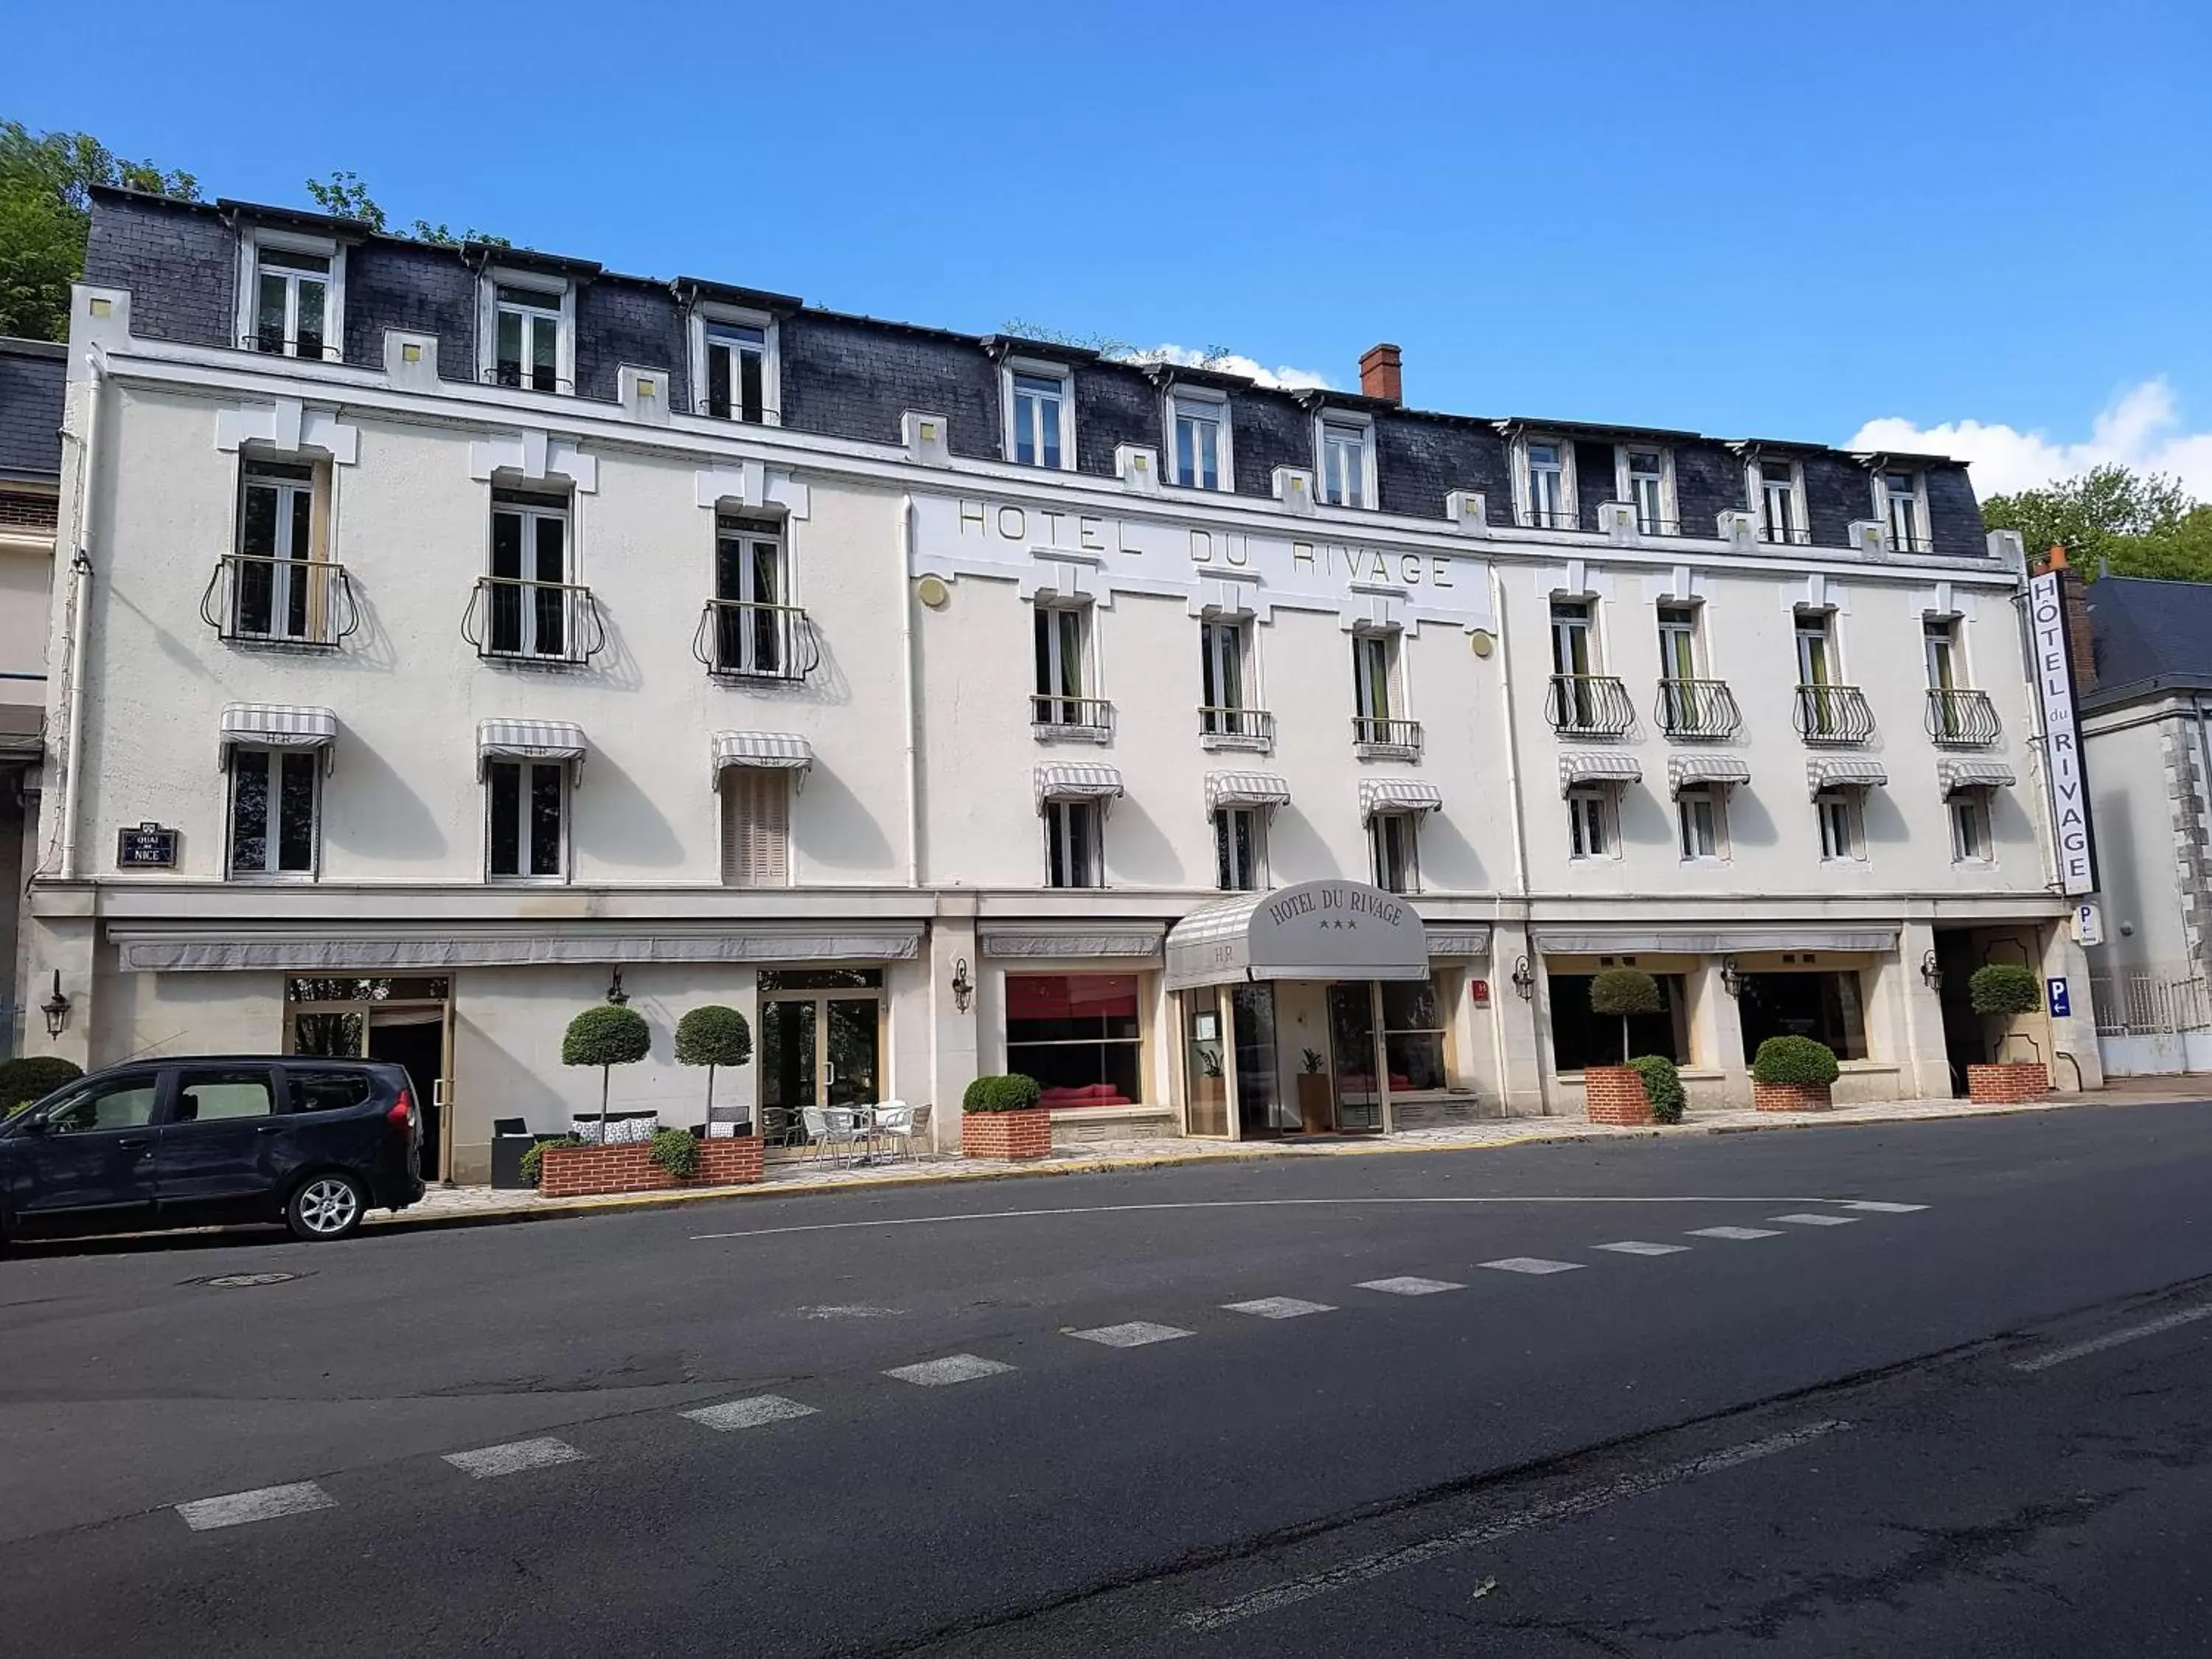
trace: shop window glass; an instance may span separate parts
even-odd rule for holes
[[[1444,1004],[1433,978],[1413,981],[1385,981],[1381,986],[1387,1062],[1392,1091],[1440,1090],[1447,1086],[1444,1055]]]
[[[763,995],[781,992],[870,988],[879,988],[883,983],[883,970],[878,968],[782,970],[763,970],[758,976],[758,989]]]
[[[1842,1061],[1868,1058],[1863,996],[1859,975],[1854,970],[1814,971],[1746,973],[1741,977],[1740,1009],[1747,1061],[1755,1055],[1759,1042],[1779,1035],[1806,1036],[1826,1044]]]
[[[1589,1007],[1589,988],[1595,975],[1553,973],[1547,975],[1555,1069],[1560,1073],[1579,1072],[1591,1065],[1621,1064],[1621,1023],[1616,1017],[1595,1015]],[[1688,1062],[1684,975],[1677,974],[1654,975],[1660,991],[1662,1008],[1656,1014],[1631,1017],[1628,1022],[1629,1055],[1656,1054],[1684,1065]]]
[[[1129,1105],[1141,1100],[1138,976],[1133,975],[1010,975],[1006,981],[1007,1070],[1035,1079],[1042,1088],[1041,1105],[1052,1109]]]

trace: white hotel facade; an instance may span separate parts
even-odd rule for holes
[[[1972,966],[2014,959],[2076,986],[2071,1018],[2031,1019],[2021,1036],[2098,1081],[2087,977],[2056,890],[2021,623],[2018,546],[1983,540],[1962,470],[1941,460],[1404,410],[1395,348],[1368,354],[1360,394],[1277,392],[1206,371],[1110,363],[1065,347],[872,322],[706,281],[649,282],[537,253],[412,244],[315,215],[102,194],[72,329],[58,573],[39,853],[25,915],[25,984],[71,1003],[57,1049],[94,1066],[150,1052],[374,1052],[437,1079],[439,1173],[482,1180],[495,1118],[552,1129],[597,1098],[598,1078],[559,1065],[562,1028],[617,987],[654,1027],[653,1058],[615,1077],[616,1106],[701,1121],[702,1080],[672,1065],[669,1033],[687,1007],[728,1002],[754,1023],[757,1062],[718,1091],[718,1119],[780,1127],[802,1104],[896,1097],[933,1103],[937,1138],[956,1144],[960,1091],[978,1072],[1027,1071],[1046,1083],[1059,1138],[1269,1134],[1580,1110],[1580,1066],[1616,1057],[1618,1033],[1587,1013],[1586,975],[1625,961],[1659,975],[1668,999],[1636,1046],[1680,1058],[1694,1104],[1746,1102],[1747,1051],[1765,1034],[1810,1030],[1844,1054],[1843,1100],[1941,1095],[1990,1041],[1960,1001]]]

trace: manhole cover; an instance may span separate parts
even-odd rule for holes
[[[281,1272],[264,1272],[215,1276],[198,1281],[208,1286],[218,1288],[239,1288],[260,1286],[293,1281],[301,1276],[297,1273]]]

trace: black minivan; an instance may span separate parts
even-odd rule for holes
[[[119,1065],[75,1080],[0,1124],[0,1241],[281,1220],[301,1240],[335,1240],[353,1232],[371,1206],[400,1210],[421,1199],[422,1113],[406,1072],[394,1064],[363,1060],[250,1056],[167,1059]]]

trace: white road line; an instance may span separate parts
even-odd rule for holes
[[[2133,1327],[2125,1328],[2014,1364],[2013,1370],[2031,1374],[2212,1316],[2212,1304],[2189,1308]]]
[[[1735,1241],[1746,1241],[1781,1236],[1777,1230],[1734,1226],[1716,1226],[1689,1231],[1687,1236]]]
[[[768,1395],[742,1399],[683,1412],[680,1416],[718,1431],[738,1431],[817,1414],[817,1408],[779,1395]]]
[[[884,1375],[919,1386],[933,1387],[951,1385],[1014,1370],[1012,1365],[963,1352],[935,1360],[887,1370]]]
[[[1225,1310],[1266,1319],[1280,1320],[1334,1310],[1331,1305],[1287,1297],[1271,1297],[1223,1305]]]
[[[1634,1240],[1625,1240],[1593,1246],[1595,1249],[1629,1255],[1650,1257],[1686,1252],[1692,1247]]]
[[[1466,1288],[1462,1284],[1415,1276],[1401,1276],[1359,1283],[1356,1287],[1393,1295],[1409,1297],[1428,1295]]]
[[[1869,1200],[1846,1200],[1840,1203],[1840,1207],[1869,1212],[1895,1214],[1917,1212],[1929,1208],[1926,1205]]]
[[[1789,1451],[1850,1426],[1844,1421],[1828,1419],[1616,1480],[1448,1534],[1370,1555],[1334,1568],[1285,1582],[1222,1604],[1184,1613],[1176,1621],[1188,1631],[1206,1632],[1463,1550],[1501,1540],[1530,1529],[1577,1517],[1656,1490]]]
[[[1776,1222],[1808,1227],[1823,1228],[1856,1224],[1858,1217],[1812,1212],[1790,1212],[1767,1218]]]
[[[443,1461],[476,1479],[489,1479],[581,1460],[585,1455],[574,1447],[555,1437],[540,1437],[446,1455]]]
[[[199,1532],[337,1507],[335,1502],[314,1482],[302,1482],[258,1489],[177,1504],[174,1510],[191,1530]]]
[[[1545,1275],[1580,1269],[1584,1264],[1532,1257],[1509,1257],[1477,1264],[1484,1268],[1532,1275]]]
[[[1110,1347],[1128,1348],[1193,1336],[1189,1330],[1158,1323],[1138,1321],[1087,1329],[1071,1329],[1065,1333],[1071,1337]]]

